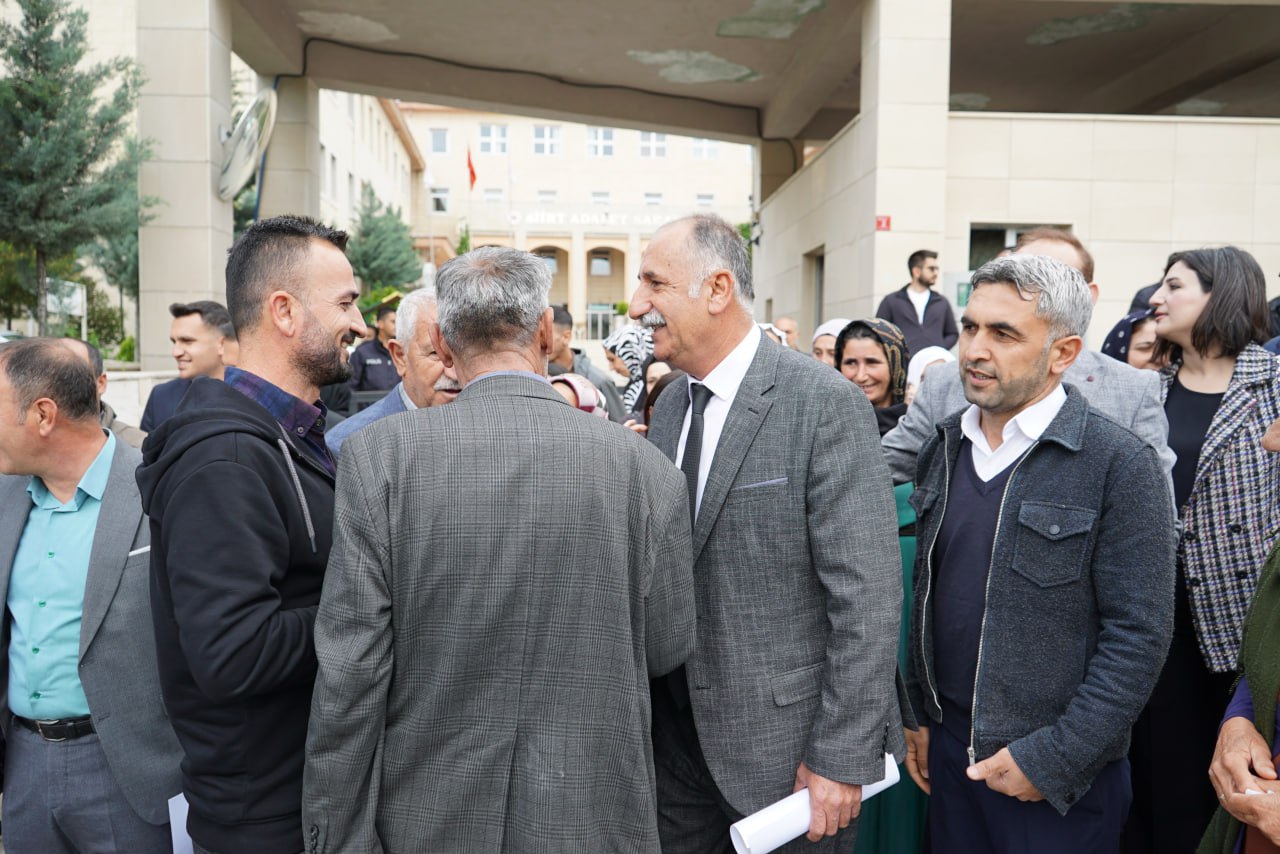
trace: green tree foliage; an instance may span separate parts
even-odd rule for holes
[[[139,323],[136,308],[139,291],[139,229],[155,218],[148,210],[159,203],[157,198],[139,196],[135,190],[131,197],[126,195],[127,218],[133,222],[133,227],[105,234],[81,248],[82,256],[99,269],[107,282],[117,288],[122,297],[118,312],[123,324],[123,297],[127,296],[135,302],[134,328],[137,335]],[[138,163],[147,155],[145,150],[137,150],[139,144],[130,139],[127,144],[129,151],[124,163],[132,169],[132,181],[136,188]],[[118,341],[123,334],[110,339],[108,343]],[[101,300],[106,300],[105,294],[100,294]]]
[[[374,290],[390,286],[394,287],[417,282],[423,273],[422,261],[414,250],[410,232],[396,208],[384,207],[366,184],[363,191],[356,232],[349,244],[347,254],[354,271],[366,289]]]
[[[36,274],[35,253],[32,249],[20,250],[9,243],[0,241],[0,315],[11,328],[15,319],[28,317],[36,308]],[[49,277],[70,281],[81,281],[82,271],[74,254],[67,254],[47,260],[46,271]]]
[[[137,228],[137,159],[143,156],[143,147],[126,143],[141,76],[130,60],[122,58],[85,66],[87,14],[64,0],[17,0],[21,22],[0,24],[0,222],[4,222],[4,236],[17,250],[35,253],[35,306],[41,334],[49,332],[45,299],[49,259],[65,255],[97,238],[116,236]]]
[[[455,255],[461,255],[465,254],[471,250],[471,236],[469,224],[464,224],[455,248]]]
[[[120,342],[124,338],[123,311],[119,306],[113,305],[110,298],[102,288],[91,283],[87,285],[87,325],[91,342],[100,348],[107,348]]]

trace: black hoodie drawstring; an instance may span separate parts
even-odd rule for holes
[[[312,554],[316,554],[317,550],[315,532],[309,509],[301,483],[289,451],[289,446],[285,438],[281,438],[276,440],[280,447],[300,501],[310,542]]]

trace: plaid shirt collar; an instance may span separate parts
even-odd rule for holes
[[[260,405],[270,413],[291,437],[301,441],[324,468],[332,475],[336,469],[332,456],[327,447],[324,436],[325,419],[327,410],[322,402],[308,403],[292,395],[259,376],[235,367],[227,367],[224,374],[224,383]]]

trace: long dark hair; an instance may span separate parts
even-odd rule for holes
[[[1218,350],[1224,357],[1235,357],[1245,350],[1250,343],[1263,344],[1269,339],[1269,317],[1265,289],[1265,277],[1255,258],[1248,252],[1233,246],[1176,252],[1169,256],[1165,270],[1165,277],[1174,264],[1181,262],[1196,274],[1204,291],[1209,294],[1209,299],[1192,329],[1191,345],[1201,357],[1208,357],[1211,351]],[[1181,360],[1184,348],[1167,339],[1158,338],[1154,356],[1166,364]]]

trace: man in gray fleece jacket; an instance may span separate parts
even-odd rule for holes
[[[968,408],[943,420],[921,450],[914,496],[919,535],[908,690],[919,729],[908,733],[908,771],[932,797],[929,818],[934,847],[951,852],[1115,852],[1131,799],[1127,753],[1130,728],[1148,698],[1170,642],[1174,596],[1175,524],[1166,478],[1155,450],[1128,430],[1090,407],[1083,395],[1060,379],[1080,352],[1093,305],[1080,273],[1048,257],[1017,255],[989,263],[974,273],[972,296],[962,318],[959,361]]]

